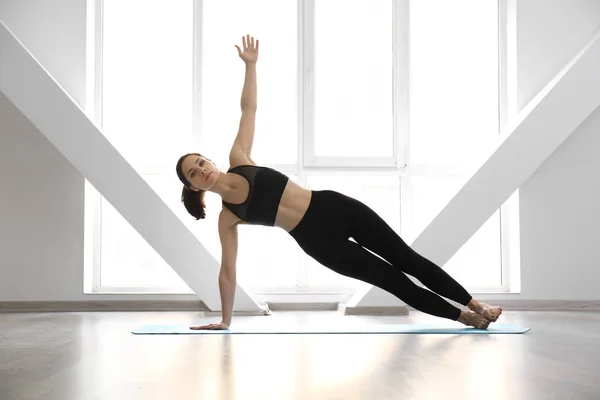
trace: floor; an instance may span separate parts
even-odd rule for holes
[[[129,331],[143,324],[192,324],[217,322],[215,317],[206,317],[187,312],[137,313],[112,312],[92,313],[48,313],[0,314],[0,400],[101,400],[272,399],[384,400],[389,399],[528,399],[600,399],[600,312],[530,312],[506,311],[502,320],[511,324],[530,327],[532,331],[519,335],[403,335],[383,334],[337,335],[132,335]],[[336,319],[367,324],[402,323],[437,323],[445,321],[418,313],[400,317],[372,317],[344,316],[334,312],[275,312],[269,317],[235,317],[234,324],[333,323]]]

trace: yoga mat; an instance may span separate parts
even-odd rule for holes
[[[279,326],[271,325],[245,327],[236,325],[229,330],[190,330],[188,326],[180,325],[172,325],[150,324],[144,325],[132,331],[133,334],[219,334],[520,334],[528,332],[531,328],[524,328],[500,322],[490,324],[487,330],[476,329],[471,327],[456,327],[449,325],[415,324],[391,324],[337,325],[321,326],[317,325],[311,326]]]

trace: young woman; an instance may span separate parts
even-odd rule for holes
[[[303,250],[321,264],[336,272],[374,285],[394,295],[416,309],[439,317],[458,321],[468,326],[485,329],[500,316],[502,310],[478,301],[442,269],[410,248],[380,216],[362,202],[332,190],[308,190],[289,180],[287,176],[273,169],[257,165],[251,158],[257,106],[256,64],[258,59],[259,41],[248,35],[242,38],[243,50],[236,45],[239,55],[246,65],[244,84],[241,97],[241,118],[237,135],[229,154],[230,167],[227,172],[221,172],[212,161],[197,153],[184,154],[177,162],[176,169],[179,178],[183,184],[182,201],[189,213],[197,219],[205,218],[204,194],[207,190],[221,195],[223,207],[218,218],[218,228],[222,249],[222,256],[219,283],[222,305],[222,319],[220,323],[191,327],[191,329],[228,329],[231,324],[236,277],[236,268],[238,241],[237,226],[241,224],[254,224],[282,228],[292,236]],[[441,295],[467,307],[471,311],[461,310],[440,297]],[[405,274],[413,275],[430,290],[415,285]]]

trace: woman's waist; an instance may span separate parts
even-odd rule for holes
[[[341,228],[345,223],[346,216],[343,198],[345,196],[333,190],[310,190],[311,197],[307,208],[299,222],[294,229],[295,233],[302,231],[310,232],[312,235],[321,234],[327,234],[332,228],[335,230]]]
[[[276,225],[282,228],[288,232],[295,227],[304,216],[310,204],[312,196],[312,191],[301,187],[293,181],[289,180],[281,197],[278,208],[276,220]]]

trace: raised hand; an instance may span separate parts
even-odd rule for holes
[[[229,328],[227,324],[221,322],[219,323],[211,324],[199,326],[193,326],[189,328],[192,330],[226,330]]]
[[[256,44],[254,38],[249,35],[244,36],[246,37],[242,37],[243,52],[238,45],[235,45],[238,51],[240,57],[246,64],[251,63],[256,63],[258,58],[259,42],[257,38]]]

